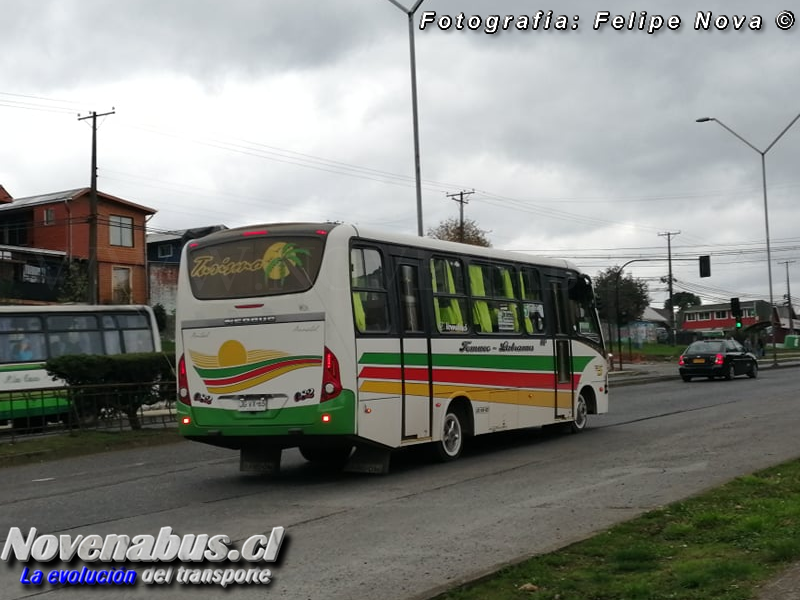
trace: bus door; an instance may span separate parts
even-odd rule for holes
[[[402,440],[417,440],[431,437],[432,408],[431,396],[431,364],[430,339],[426,333],[425,316],[423,309],[423,297],[420,283],[426,280],[423,274],[422,262],[415,258],[395,256],[396,287],[400,314],[399,324],[400,342],[400,363],[402,388]]]
[[[569,328],[567,307],[566,280],[559,278],[551,278],[548,285],[552,312],[553,351],[554,369],[554,403],[556,419],[566,419],[572,417],[573,405],[573,378],[571,340],[569,333]]]

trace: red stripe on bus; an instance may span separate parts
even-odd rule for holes
[[[482,371],[433,368],[433,383],[448,383],[482,385],[510,388],[523,388],[530,389],[537,388],[552,389],[556,382],[554,373],[527,373],[502,371]],[[370,366],[362,368],[358,378],[367,379],[390,380],[399,380],[404,378],[399,367],[379,367]],[[404,379],[408,381],[428,382],[428,370],[424,368],[405,368]],[[570,389],[570,383],[558,384],[559,389]],[[573,378],[576,384],[580,376],[576,375]]]
[[[322,364],[320,359],[295,359],[293,360],[287,360],[243,373],[239,375],[225,378],[204,378],[203,380],[206,384],[215,386],[228,385],[244,381],[286,366],[300,365],[307,366],[314,366]]]

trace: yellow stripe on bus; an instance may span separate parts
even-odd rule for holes
[[[515,390],[503,388],[477,387],[465,387],[454,385],[433,384],[433,396],[439,398],[450,398],[463,395],[474,401],[489,402],[544,407],[552,407],[554,391],[550,390]],[[362,392],[399,396],[402,392],[402,387],[400,382],[364,380],[358,390]],[[406,383],[405,388],[407,395],[420,396],[428,396],[428,384],[422,383]],[[572,405],[572,394],[568,391],[559,391],[557,395],[559,408],[569,409]]]

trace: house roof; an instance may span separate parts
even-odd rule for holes
[[[4,255],[3,253],[8,253],[13,252],[19,254],[30,254],[46,256],[63,257],[68,254],[64,251],[53,250],[9,245],[0,245],[0,260],[2,260]]]
[[[182,230],[177,230],[155,233],[148,233],[146,236],[146,243],[148,244],[194,239],[205,236],[211,233],[228,229],[227,225],[219,224]]]
[[[11,203],[0,204],[0,211],[10,211],[27,208],[34,206],[59,202],[71,201],[78,197],[88,194],[92,189],[86,187],[15,199]],[[99,199],[125,205],[136,209],[148,214],[155,214],[157,210],[125,200],[98,190],[97,194]]]
[[[669,323],[668,319],[657,310],[649,306],[646,306],[640,319],[642,321]]]

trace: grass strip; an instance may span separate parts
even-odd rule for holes
[[[67,434],[51,435],[21,439],[13,443],[9,441],[0,444],[0,467],[19,465],[99,453],[108,451],[155,446],[178,442],[183,439],[178,433],[176,428],[164,428],[162,429],[147,429],[132,431],[78,431]]]
[[[721,487],[653,511],[556,552],[534,557],[482,579],[438,595],[435,600],[675,600],[747,600],[753,597],[757,587],[800,557],[800,459],[750,475],[738,478]]]

